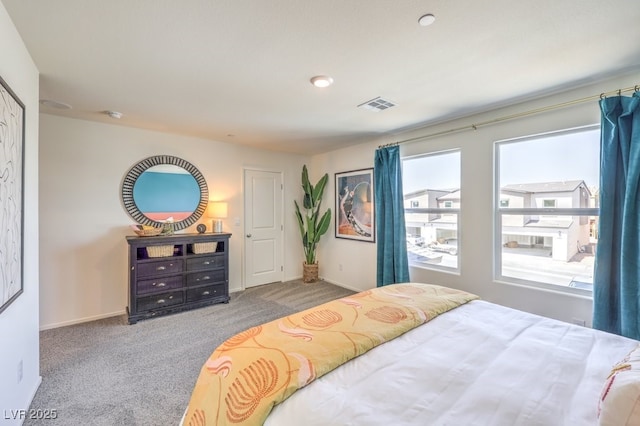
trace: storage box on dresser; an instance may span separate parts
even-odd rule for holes
[[[192,309],[218,303],[229,303],[228,265],[229,239],[232,234],[224,233],[214,234],[175,234],[170,236],[142,237],[128,236],[127,240],[129,247],[129,304],[127,311],[130,324],[134,324],[139,320]]]

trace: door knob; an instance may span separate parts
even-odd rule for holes
[[[252,236],[252,234],[247,234],[246,236],[247,238],[251,238]]]

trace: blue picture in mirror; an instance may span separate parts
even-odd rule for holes
[[[150,168],[141,174],[135,182],[133,190],[133,196],[139,210],[149,219],[157,221],[166,221],[170,219],[175,222],[183,220],[190,216],[196,209],[200,201],[200,188],[195,178],[183,168],[173,165],[158,165]]]

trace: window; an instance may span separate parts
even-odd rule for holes
[[[460,152],[456,150],[430,154],[402,159],[405,215],[409,261],[410,266],[458,271],[458,228],[461,198],[460,185]]]
[[[597,238],[599,179],[599,127],[590,127],[496,143],[496,185],[494,199],[498,200],[496,208],[496,279],[508,282],[527,284],[570,292],[587,293],[592,291],[594,255]]]

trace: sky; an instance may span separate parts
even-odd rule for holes
[[[423,189],[455,189],[460,188],[460,151],[452,151],[443,154],[423,156],[404,160],[402,166],[403,192],[408,193]]]
[[[522,183],[531,183],[570,180],[584,180],[588,187],[599,187],[599,151],[600,129],[596,128],[572,133],[557,134],[497,143],[496,148],[500,157],[500,186]],[[453,189],[460,188],[460,151],[450,151],[442,154],[410,158],[403,161],[403,191],[407,193],[422,189]]]

